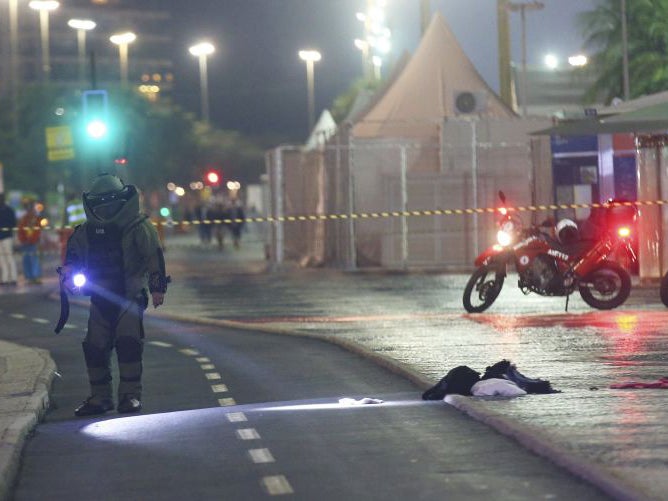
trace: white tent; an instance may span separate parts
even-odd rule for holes
[[[508,118],[517,116],[510,108],[506,106],[482,78],[464,52],[444,18],[436,13],[416,52],[391,86],[373,108],[360,119],[353,129],[353,136],[360,138],[393,137],[410,138],[438,137],[438,128],[445,117],[467,116]]]
[[[310,135],[305,145],[305,150],[309,151],[325,145],[331,136],[335,134],[337,129],[337,125],[330,112],[325,109],[321,114]]]

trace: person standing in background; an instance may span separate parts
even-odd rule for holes
[[[0,259],[1,285],[16,285],[17,281],[17,270],[13,255],[13,230],[16,226],[16,216],[14,211],[10,206],[6,204],[4,193],[0,193]]]
[[[233,199],[229,203],[226,216],[230,221],[228,226],[232,235],[233,242],[235,249],[239,249],[240,247],[241,234],[245,224],[245,215],[241,201],[237,199]]]
[[[18,238],[23,254],[23,269],[25,278],[27,283],[37,284],[41,284],[41,269],[38,252],[38,247],[41,237],[41,233],[40,218],[36,211],[34,199],[26,198],[23,203],[26,212],[19,221],[18,226]]]

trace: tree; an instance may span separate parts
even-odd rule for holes
[[[359,94],[363,92],[368,92],[372,93],[376,91],[381,87],[382,83],[380,80],[372,79],[366,79],[362,78],[352,83],[348,90],[336,98],[333,102],[331,112],[334,119],[337,123],[341,123],[349,114]]]
[[[627,2],[628,53],[629,65],[630,95],[636,97],[661,91],[668,89],[668,0],[633,0]],[[599,0],[593,10],[582,13],[578,19],[578,24],[585,37],[585,47],[594,51],[590,65],[597,77],[588,94],[589,98],[601,94],[607,102],[623,95],[623,62],[621,4],[620,0]]]
[[[151,102],[138,93],[126,89],[112,88],[108,89],[108,138],[98,142],[92,141],[84,132],[81,93],[70,88],[50,85],[25,88],[20,94],[19,106],[18,137],[12,132],[10,108],[5,101],[0,108],[0,159],[5,165],[5,184],[12,189],[29,190],[43,195],[55,189],[57,183],[62,182],[69,190],[81,192],[99,171],[114,171],[114,157],[127,159],[125,180],[150,191],[163,189],[170,181],[187,187],[190,182],[200,178],[200,171],[208,162],[224,166],[225,172],[244,183],[257,182],[264,166],[264,151],[236,132],[217,130],[196,121],[194,117],[165,99]],[[45,127],[68,124],[73,132],[77,159],[49,164],[46,157]]]

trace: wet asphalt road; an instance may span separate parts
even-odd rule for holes
[[[84,332],[86,309],[74,306],[68,329],[56,337],[46,321],[57,314],[57,305],[36,294],[0,297],[3,339],[49,349],[61,373],[52,390],[53,406],[26,445],[18,484],[13,497],[15,501],[82,499],[110,500],[263,499],[279,495],[298,500],[447,499],[461,500],[608,499],[596,489],[442,402],[422,402],[416,386],[360,357],[324,342],[148,318],[145,360],[145,411],[139,416],[121,416],[112,411],[100,418],[74,418],[72,410],[87,392],[80,346]],[[382,403],[359,406],[340,405],[340,397],[358,399],[365,396],[381,399]]]

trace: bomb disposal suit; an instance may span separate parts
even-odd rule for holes
[[[76,227],[67,244],[63,279],[67,284],[76,273],[83,273],[87,278],[81,292],[91,297],[87,334],[83,343],[83,349],[92,394],[74,413],[80,416],[101,414],[113,408],[112,391],[111,354],[115,348],[119,367],[118,412],[138,412],[141,408],[143,337],[143,313],[147,306],[150,291],[153,307],[162,305],[169,280],[166,276],[164,258],[156,230],[145,215],[141,214],[138,190],[132,185],[125,185],[117,176],[102,174],[96,178],[89,192],[82,195],[87,221]]]

